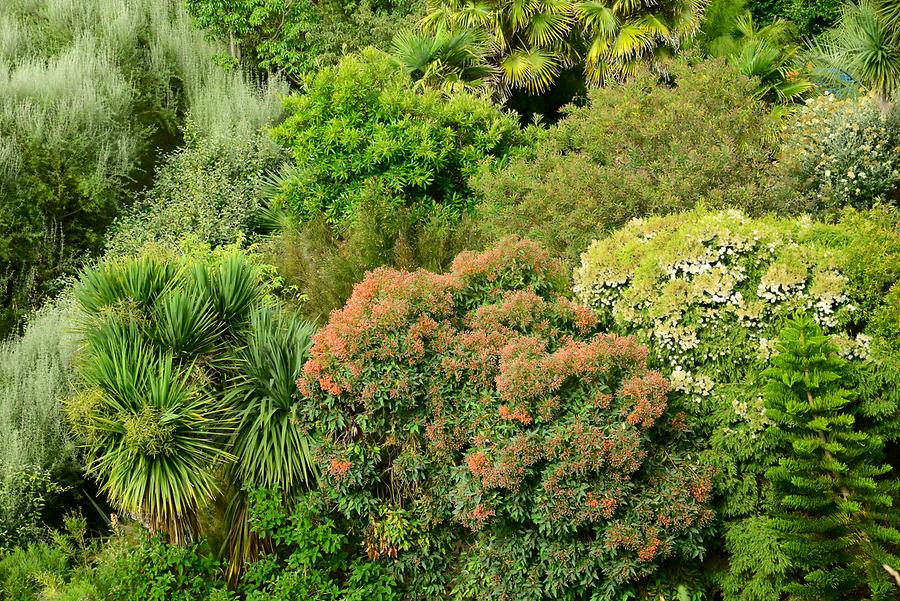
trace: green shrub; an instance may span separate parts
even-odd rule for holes
[[[849,206],[868,209],[877,203],[897,204],[900,192],[900,111],[884,113],[878,103],[868,96],[839,100],[829,93],[808,101],[806,107],[797,113],[795,122],[790,125],[783,152],[783,164],[797,179],[801,192],[809,198],[813,207],[822,212]]]
[[[298,387],[307,398],[305,427],[319,429],[317,451],[329,504],[372,559],[387,556],[405,597],[416,599],[448,598],[535,599],[615,599],[634,591],[637,582],[669,558],[694,559],[703,555],[702,532],[711,515],[705,504],[711,483],[709,476],[682,443],[681,409],[667,403],[668,382],[645,366],[646,351],[634,339],[599,333],[592,313],[564,297],[566,270],[535,244],[509,238],[485,253],[460,253],[447,274],[379,269],[370,273],[317,335]]]
[[[152,243],[176,249],[186,236],[213,246],[226,246],[237,243],[254,244],[271,226],[266,220],[266,212],[259,199],[260,189],[264,184],[266,174],[280,166],[286,157],[273,143],[258,132],[244,138],[237,132],[229,138],[211,139],[202,138],[193,126],[188,126],[185,146],[175,151],[165,159],[146,198],[113,226],[106,242],[106,253],[113,255],[134,255],[145,245]]]
[[[692,208],[700,202],[710,206],[739,206],[753,212],[783,207],[787,200],[769,169],[777,149],[773,125],[764,106],[752,99],[754,82],[738,76],[719,60],[694,64],[681,60],[670,67],[675,86],[660,85],[656,76],[642,71],[624,85],[612,85],[590,91],[587,106],[569,108],[567,116],[551,129],[533,131],[529,144],[500,170],[483,172],[471,183],[485,198],[478,215],[488,238],[514,233],[536,239],[553,251],[573,261],[590,240],[627,222],[631,218]]]
[[[872,434],[894,442],[900,435],[900,375],[896,336],[900,315],[900,242],[896,215],[889,212],[846,212],[836,224],[774,218],[754,219],[734,210],[721,212],[692,211],[681,215],[637,220],[589,247],[574,275],[576,295],[595,309],[601,321],[623,334],[632,334],[649,347],[650,364],[661,368],[690,409],[692,432],[699,445],[709,447],[705,460],[719,470],[715,483],[717,516],[722,520],[724,544],[739,577],[724,584],[738,599],[777,599],[758,570],[770,570],[773,579],[785,566],[760,564],[749,574],[750,557],[760,557],[760,546],[750,547],[745,541],[764,541],[772,527],[766,519],[769,487],[762,476],[773,463],[776,442],[769,433],[770,421],[761,395],[762,377],[782,326],[797,310],[808,311],[854,365],[850,381],[859,395],[859,413]]]
[[[337,522],[321,512],[317,493],[310,493],[304,497],[291,509],[285,506],[279,493],[264,488],[251,492],[250,521],[254,532],[272,542],[272,551],[250,566],[242,581],[242,590],[249,601],[291,601],[295,599],[308,599],[344,601],[388,601],[401,598],[394,592],[395,582],[388,574],[383,563],[353,555],[346,533]]]
[[[324,321],[332,311],[341,307],[350,296],[354,285],[361,281],[367,271],[384,265],[406,270],[421,268],[437,271],[445,270],[460,251],[478,245],[471,219],[459,217],[439,209],[426,212],[415,208],[400,208],[393,206],[389,199],[374,195],[361,200],[353,216],[339,226],[331,226],[321,217],[282,231],[278,237],[263,245],[269,261],[275,265],[289,294],[294,297],[300,311],[313,320]]]
[[[21,336],[0,343],[0,439],[4,440],[0,448],[0,549],[41,539],[46,535],[44,520],[50,518],[48,509],[56,510],[62,487],[80,484],[80,467],[64,416],[60,401],[71,392],[73,379],[71,360],[74,344],[71,334],[65,330],[70,326],[72,312],[68,303],[62,301],[46,308],[32,317]]]
[[[204,136],[216,137],[257,128],[279,114],[273,93],[284,86],[275,79],[260,87],[238,72],[227,73],[212,62],[218,48],[206,43],[175,0],[128,2],[121,0],[89,0],[74,3],[63,0],[7,0],[0,5],[0,127],[4,134],[0,145],[0,273],[0,331],[6,331],[26,310],[35,308],[46,295],[58,291],[58,277],[72,273],[85,256],[101,249],[104,230],[135,192],[150,182],[157,148],[170,149],[179,142],[179,124],[189,115]]]
[[[773,487],[776,505],[774,524],[795,576],[784,588],[795,599],[897,598],[896,584],[881,565],[900,565],[896,551],[900,546],[900,516],[896,507],[900,494],[900,480],[880,478],[893,469],[886,461],[883,439],[868,432],[858,418],[864,417],[845,383],[846,361],[839,356],[839,350],[821,331],[818,325],[808,317],[790,321],[781,334],[766,377],[765,406],[774,426],[772,433],[778,447],[778,465],[765,472]]]
[[[306,94],[289,97],[284,103],[290,115],[273,130],[273,137],[292,151],[295,163],[283,176],[276,200],[302,221],[322,214],[330,224],[338,224],[351,217],[360,200],[371,195],[373,187],[388,197],[394,206],[416,206],[428,209],[440,207],[459,215],[473,203],[466,179],[483,163],[501,159],[518,139],[519,129],[515,118],[492,105],[488,100],[466,94],[447,97],[431,89],[417,90],[402,68],[388,55],[371,48],[344,58],[336,67],[326,68],[306,81]]]
[[[845,3],[843,0],[753,0],[748,3],[748,8],[752,11],[754,18],[758,20],[765,25],[779,18],[791,21],[797,25],[799,35],[806,37],[818,34],[835,23]]]

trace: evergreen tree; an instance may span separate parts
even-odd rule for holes
[[[798,599],[897,599],[897,588],[881,565],[899,565],[893,552],[900,541],[900,533],[896,528],[899,515],[894,505],[900,480],[883,478],[893,468],[884,462],[884,444],[881,438],[867,432],[857,420],[857,408],[851,392],[840,385],[849,366],[837,353],[837,349],[811,318],[799,317],[788,324],[782,332],[777,355],[772,360],[772,367],[765,372],[768,382],[765,393],[766,410],[775,425],[774,432],[781,454],[777,465],[765,474],[772,484],[777,506],[775,526],[796,572],[785,592]]]

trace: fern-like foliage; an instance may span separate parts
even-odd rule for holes
[[[782,540],[782,547],[795,569],[794,579],[786,587],[786,592],[796,599],[896,599],[897,590],[882,566],[899,564],[894,553],[900,541],[900,514],[895,510],[899,480],[885,476],[893,469],[885,463],[883,439],[871,433],[859,422],[853,393],[841,385],[848,366],[812,318],[798,317],[787,324],[781,335],[777,354],[765,374],[768,379],[765,395],[766,407],[781,454],[777,466],[767,471],[777,502],[774,526]]]

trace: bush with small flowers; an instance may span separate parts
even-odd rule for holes
[[[707,506],[712,477],[685,445],[684,412],[668,401],[669,382],[646,364],[646,350],[634,338],[602,333],[593,312],[563,296],[565,271],[537,245],[511,237],[487,252],[459,254],[448,274],[381,269],[370,273],[318,334],[298,385],[306,401],[306,427],[321,433],[317,450],[331,509],[359,527],[357,538],[370,557],[390,557],[409,598],[571,599],[620,598],[669,558],[693,559],[703,555],[702,535],[712,516]]]
[[[879,203],[897,204],[900,190],[900,112],[883,110],[873,98],[867,96],[839,99],[829,93],[807,101],[807,106],[796,113],[796,121],[789,129],[787,139],[783,149],[783,163],[797,179],[800,189],[810,200],[816,211],[826,211],[845,206],[867,208]]]

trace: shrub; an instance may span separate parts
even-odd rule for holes
[[[389,2],[364,0],[343,3],[327,2],[313,4],[289,2],[282,0],[258,0],[224,3],[208,0],[187,0],[186,5],[194,17],[194,23],[212,36],[229,45],[228,62],[241,61],[256,69],[278,72],[299,80],[306,72],[337,63],[342,55],[371,45],[386,50],[394,33],[405,25],[412,26],[414,13],[420,12],[419,2]]]
[[[190,542],[199,531],[198,513],[222,490],[230,492],[228,548],[235,571],[255,556],[257,541],[247,534],[244,486],[274,486],[290,497],[307,487],[315,475],[305,434],[292,427],[297,410],[296,385],[313,327],[284,312],[273,302],[266,272],[252,257],[232,247],[211,251],[207,249],[179,257],[167,252],[145,253],[135,258],[111,260],[85,272],[75,291],[85,343],[78,359],[79,388],[67,404],[69,415],[87,450],[88,470],[116,508],[139,519],[154,533],[175,544]]]
[[[347,535],[338,523],[326,515],[321,514],[316,493],[309,493],[290,509],[283,504],[281,495],[271,490],[259,489],[251,492],[250,521],[255,533],[275,543],[272,552],[251,565],[242,581],[243,591],[249,601],[309,599],[352,601],[388,601],[399,598],[394,590],[395,583],[387,573],[383,564],[355,556],[348,545]]]
[[[645,366],[646,351],[634,339],[598,333],[596,320],[587,309],[562,296],[566,275],[561,265],[533,243],[509,238],[485,253],[461,253],[446,274],[379,269],[371,272],[317,335],[298,387],[306,397],[306,427],[320,431],[317,453],[330,506],[348,523],[371,559],[387,556],[405,595],[411,598],[579,599],[616,598],[669,557],[702,557],[701,531],[711,516],[705,505],[711,480],[681,444],[681,411],[667,403],[668,382]]]
[[[176,249],[187,236],[212,246],[226,246],[237,243],[253,244],[272,227],[267,221],[267,214],[259,199],[260,189],[264,184],[266,174],[277,169],[286,157],[274,144],[257,132],[244,137],[237,132],[227,139],[209,139],[202,137],[194,126],[188,125],[185,146],[171,153],[160,168],[152,188],[148,191],[146,199],[114,225],[105,245],[107,253],[113,255],[133,255],[150,242]]]
[[[415,90],[412,81],[388,54],[369,48],[357,55],[346,56],[337,66],[324,69],[306,81],[306,94],[289,97],[284,103],[290,115],[272,131],[274,139],[291,149],[296,164],[284,174],[276,199],[302,221],[322,213],[330,224],[339,224],[351,216],[360,199],[370,195],[372,187],[387,195],[395,206],[441,207],[459,214],[471,205],[471,191],[465,181],[481,164],[502,158],[519,136],[518,122],[485,99],[466,94],[448,97],[429,89]]]
[[[900,490],[900,480],[879,478],[893,469],[885,461],[884,444],[880,437],[867,433],[856,420],[860,409],[843,383],[846,361],[839,356],[839,350],[810,318],[802,318],[789,322],[781,334],[766,377],[765,406],[774,425],[772,435],[778,443],[779,464],[765,473],[773,486],[777,506],[774,523],[797,576],[784,589],[797,599],[891,598],[896,596],[896,584],[881,566],[900,564],[895,552],[900,544],[900,519],[895,508]]]
[[[737,205],[753,212],[779,207],[786,203],[779,181],[767,171],[777,149],[772,122],[764,106],[752,99],[754,83],[737,75],[719,60],[697,63],[679,61],[670,69],[676,85],[661,85],[656,76],[643,71],[624,85],[612,85],[590,91],[587,106],[568,108],[566,118],[547,130],[533,130],[529,144],[497,172],[482,171],[471,184],[485,196],[479,214],[486,236],[495,238],[510,233],[525,235],[544,243],[549,249],[573,261],[590,240],[627,222],[631,218],[688,209],[701,202],[709,206]]]
[[[689,409],[689,420],[699,444],[710,447],[704,460],[717,468],[719,474],[715,481],[716,507],[734,570],[742,570],[741,576],[724,584],[743,599],[774,599],[765,579],[752,576],[760,570],[785,571],[784,562],[765,565],[747,560],[747,553],[760,557],[760,545],[748,546],[747,541],[765,542],[772,527],[766,519],[769,487],[762,476],[773,463],[775,444],[761,395],[762,377],[782,326],[797,310],[808,311],[854,365],[849,382],[859,395],[859,414],[871,433],[894,443],[900,433],[898,418],[900,359],[896,346],[900,293],[900,240],[896,215],[888,212],[848,212],[835,224],[777,218],[752,219],[737,211],[709,212],[699,210],[680,215],[636,220],[606,238],[591,244],[574,276],[576,295],[596,310],[600,322],[623,334],[632,334],[649,348],[650,364],[662,369]],[[745,586],[750,579],[760,588],[758,596]]]
[[[64,300],[46,308],[31,318],[22,335],[0,343],[0,439],[4,440],[0,453],[0,548],[8,548],[17,543],[33,542],[45,536],[43,519],[49,519],[47,509],[56,506],[63,485],[76,485],[80,483],[79,466],[60,402],[72,389],[71,355],[74,350],[72,336],[66,331],[71,319],[71,307]]]
[[[869,96],[839,100],[830,94],[825,94],[809,101],[806,107],[797,113],[795,122],[790,126],[783,152],[785,165],[797,179],[801,192],[808,197],[816,210],[824,212],[847,206],[867,208],[879,203],[897,204],[900,193],[900,112],[884,113],[876,102]]]
[[[280,235],[263,245],[269,261],[275,265],[288,293],[295,296],[300,311],[312,319],[324,322],[332,310],[340,308],[350,296],[354,285],[361,281],[367,271],[385,265],[406,270],[413,270],[420,267],[436,271],[445,270],[461,250],[477,245],[470,218],[461,219],[445,210],[422,211],[415,208],[397,208],[387,199],[376,196],[360,200],[352,218],[337,226],[331,226],[321,217],[282,231]]]

